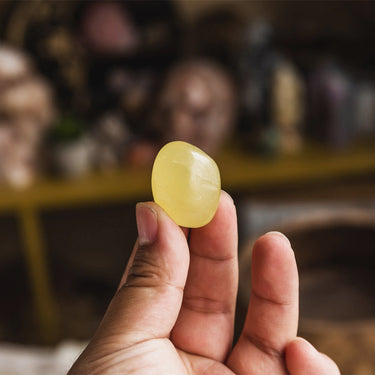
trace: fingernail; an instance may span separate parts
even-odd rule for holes
[[[281,237],[288,242],[289,245],[291,245],[289,239],[282,233],[278,231],[271,231],[266,234],[271,234],[280,236]]]
[[[142,203],[138,203],[136,206],[136,218],[138,233],[138,241],[140,246],[150,245],[155,242],[158,230],[157,213],[155,210],[146,204]]]

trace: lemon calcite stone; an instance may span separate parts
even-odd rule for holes
[[[152,172],[152,190],[154,199],[178,225],[191,228],[195,228],[203,226],[210,222],[214,215],[218,206],[221,190],[221,185],[219,169],[214,160],[198,148],[188,143],[180,141],[175,141],[167,144],[161,149],[155,159]]]

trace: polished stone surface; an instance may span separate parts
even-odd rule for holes
[[[200,149],[188,143],[179,141],[175,141],[167,144],[160,150],[154,162],[152,173],[152,190],[154,199],[178,225],[191,228],[201,227],[210,222],[214,215],[218,206],[221,190],[220,173],[215,161]]]

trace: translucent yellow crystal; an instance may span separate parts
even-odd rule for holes
[[[217,209],[221,192],[220,173],[215,161],[200,149],[188,143],[179,141],[175,141],[167,144],[160,150],[154,162],[152,173],[152,190],[154,199],[178,225],[191,228],[195,228],[203,226],[210,222],[214,215]]]

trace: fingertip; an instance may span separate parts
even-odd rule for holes
[[[233,217],[236,217],[236,210],[233,199],[232,198],[228,193],[223,190],[222,189],[217,209],[212,219],[207,225],[212,227],[217,225],[217,223],[223,221],[221,220],[226,220],[229,218],[233,219]]]
[[[310,357],[318,354],[319,353],[311,343],[310,343],[305,339],[301,337],[298,337],[292,341],[287,345],[286,350],[286,356],[289,357],[302,357],[306,356]]]
[[[233,205],[234,205],[234,201],[230,194],[228,193],[224,190],[223,191],[222,189],[221,194],[220,200],[223,200]]]
[[[285,356],[287,367],[291,375],[313,375],[317,374],[324,375],[340,375],[340,372],[337,366],[333,360],[324,354],[319,352],[313,345],[306,340],[300,337],[298,337],[290,342],[285,349]]]
[[[214,237],[219,238],[223,236],[223,229],[225,233],[229,229],[237,235],[237,222],[236,209],[232,197],[226,192],[222,189],[217,209],[213,217],[210,222],[206,225],[202,227],[197,228],[193,228],[193,232],[205,232],[210,233]]]
[[[282,233],[278,231],[270,231],[258,238],[255,244],[256,247],[276,249],[281,248],[279,247],[286,248],[291,248],[291,244],[288,238]]]
[[[285,260],[288,259],[294,263],[295,261],[295,257],[289,239],[285,235],[280,232],[275,231],[271,231],[258,238],[254,244],[253,255],[254,258],[260,258],[266,261],[274,263],[285,263]]]
[[[312,345],[302,338],[296,338],[288,344],[285,350],[285,358],[287,367],[289,371],[292,375],[297,375],[304,374],[306,375],[313,374],[314,370],[314,363],[316,362],[317,352],[315,348]]]
[[[275,231],[271,231],[267,233],[263,236],[266,236],[267,238],[271,237],[275,237],[279,239],[280,241],[280,239],[291,247],[291,244],[287,236],[282,233],[283,232]]]

